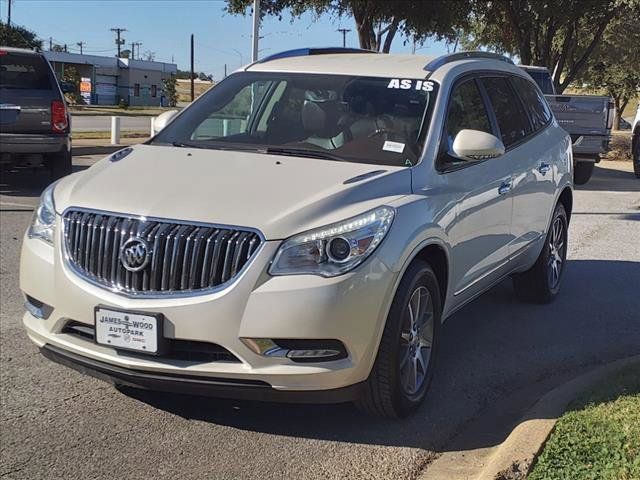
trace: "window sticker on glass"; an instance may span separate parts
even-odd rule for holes
[[[406,79],[399,79],[391,79],[387,87],[389,89],[400,89],[407,90],[412,89],[425,91],[429,92],[433,91],[434,86],[433,82],[429,81]]]
[[[388,140],[384,142],[383,149],[384,151],[388,151],[398,153],[402,153],[404,150],[405,144],[403,143],[391,141]]]

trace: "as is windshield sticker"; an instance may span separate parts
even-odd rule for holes
[[[407,90],[412,89],[425,91],[429,92],[433,91],[434,87],[433,82],[429,81],[407,79],[403,79],[395,78],[396,79],[391,79],[387,87],[387,88],[392,89],[400,89]]]

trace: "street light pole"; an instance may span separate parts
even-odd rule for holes
[[[260,0],[253,0],[253,28],[252,41],[253,39],[252,48],[252,61],[254,62],[258,60],[258,46],[259,34],[260,12]]]

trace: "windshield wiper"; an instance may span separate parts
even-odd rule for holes
[[[305,149],[281,147],[268,147],[260,152],[262,153],[280,155],[287,155],[305,157],[341,161],[345,161],[345,159],[337,155],[327,152],[319,150]]]

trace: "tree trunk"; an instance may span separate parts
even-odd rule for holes
[[[360,46],[360,48],[370,50],[377,50],[376,37],[373,24],[373,20],[367,11],[365,7],[360,7],[352,6],[352,12],[356,25]]]
[[[395,17],[394,17],[392,22],[389,27],[386,35],[382,49],[382,53],[389,53],[391,46],[393,40],[397,32],[399,24],[399,20]]]

